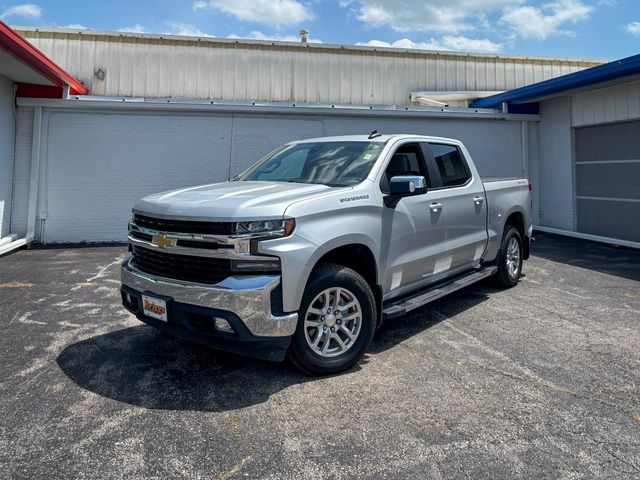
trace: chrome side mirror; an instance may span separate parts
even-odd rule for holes
[[[392,177],[389,182],[389,195],[385,197],[385,204],[387,207],[394,208],[403,197],[424,194],[426,191],[426,179],[422,176],[401,175]]]

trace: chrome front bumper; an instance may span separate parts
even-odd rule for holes
[[[232,276],[214,285],[205,285],[158,277],[138,270],[131,263],[131,257],[129,253],[121,266],[121,278],[122,284],[140,292],[147,292],[171,298],[177,302],[231,312],[238,316],[250,332],[255,336],[274,337],[292,336],[296,329],[298,317],[297,312],[280,316],[272,315],[271,293],[280,283],[280,275]]]

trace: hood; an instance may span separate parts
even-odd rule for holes
[[[133,209],[142,214],[146,213],[161,217],[216,221],[230,221],[281,218],[288,206],[295,202],[306,199],[333,190],[329,186],[321,185],[275,182],[263,182],[235,181],[187,188],[154,194],[141,199]]]

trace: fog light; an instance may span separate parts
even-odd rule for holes
[[[227,320],[218,317],[214,317],[214,321],[215,329],[219,331],[232,333],[233,331],[232,327],[230,325]]]

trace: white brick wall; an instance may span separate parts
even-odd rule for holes
[[[20,237],[25,237],[27,230],[27,222],[32,145],[33,115],[33,108],[17,108],[17,117],[15,155],[16,159],[14,173],[14,186],[12,212],[12,233],[16,234]]]
[[[377,129],[385,133],[420,133],[459,138],[467,144],[483,175],[520,175],[521,167],[520,123],[489,120],[410,119],[361,117],[276,115],[265,117],[247,115],[154,113],[132,113],[125,111],[80,111],[45,110],[43,118],[40,180],[42,185],[38,211],[47,213],[42,239],[45,243],[93,241],[124,241],[131,208],[137,199],[151,193],[185,186],[226,180],[229,170],[233,176],[285,141],[316,136],[361,133]],[[28,181],[30,150],[30,130],[31,112],[20,112],[19,123],[21,130],[18,142],[20,175]],[[26,202],[23,213],[19,218],[26,218]]]
[[[15,125],[13,114],[13,82],[5,77],[0,75],[0,239],[10,233],[12,187],[14,155]]]
[[[537,190],[539,214],[539,225],[574,231],[574,204],[573,181],[571,113],[571,99],[566,97],[541,102],[541,118],[539,126],[539,156]]]

